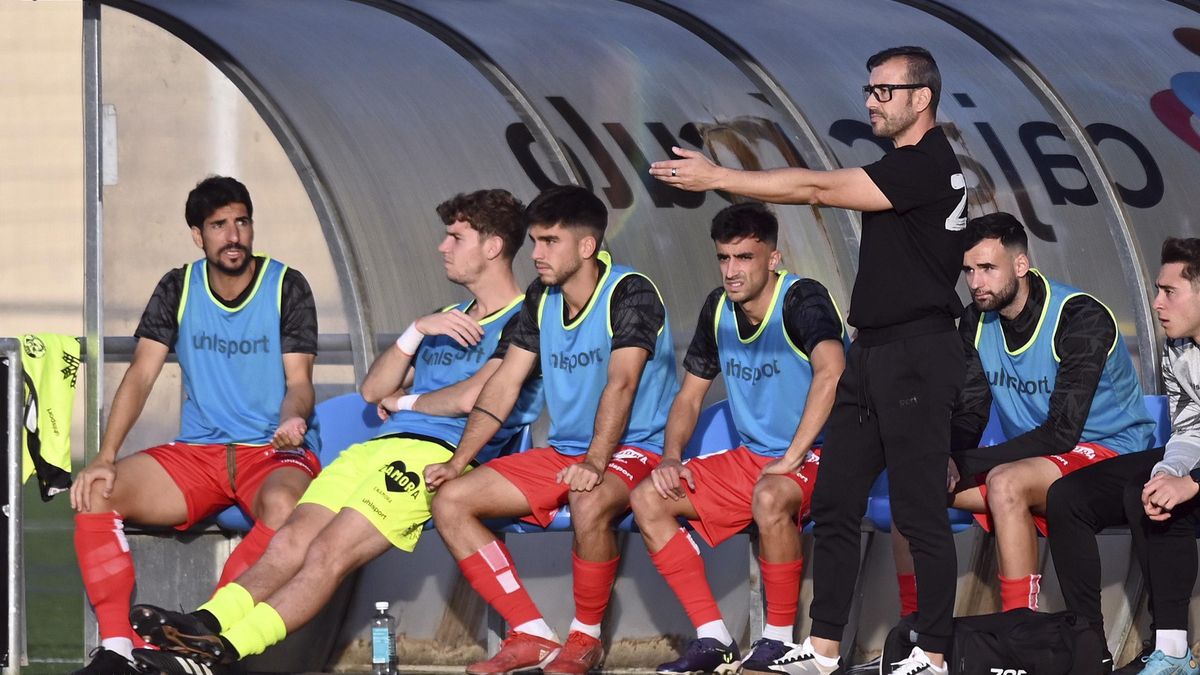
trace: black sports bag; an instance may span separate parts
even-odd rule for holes
[[[950,675],[1099,675],[1111,673],[1112,663],[1101,635],[1073,612],[1040,613],[1025,609],[1000,613],[956,618],[951,652],[948,656]],[[905,658],[912,645],[911,619],[901,622],[888,637],[887,658]]]

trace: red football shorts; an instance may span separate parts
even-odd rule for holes
[[[504,456],[488,461],[484,466],[497,472],[521,491],[531,507],[531,514],[522,519],[544,528],[552,521],[557,510],[568,503],[569,486],[557,482],[558,473],[568,466],[584,461],[585,455],[565,455],[550,447],[544,447]],[[633,446],[626,445],[617,447],[607,466],[606,472],[621,480],[630,490],[647,477],[660,462],[662,456]]]
[[[692,492],[684,481],[680,483],[700,518],[688,521],[709,545],[715,547],[721,542],[746,528],[752,521],[752,499],[755,486],[765,465],[778,458],[765,456],[755,453],[743,445],[737,448],[688,460],[685,465],[691,470],[696,489]],[[798,470],[781,478],[789,478],[799,486],[802,492],[801,509],[796,515],[798,525],[806,520],[811,508],[811,498],[818,472],[820,459],[820,448],[816,447],[809,451]]]
[[[1079,443],[1073,450],[1067,453],[1044,456],[1042,458],[1055,464],[1063,477],[1085,467],[1119,455],[1114,451],[1095,443]],[[989,514],[974,514],[977,521],[986,531],[991,532],[992,526]],[[1047,524],[1044,516],[1034,514],[1035,526],[1044,537],[1047,533]],[[985,476],[979,476],[978,484],[982,496],[986,504],[987,491],[985,480]]]
[[[187,521],[175,528],[183,531],[217,512],[233,504],[237,504],[250,514],[257,492],[267,477],[276,470],[291,467],[305,472],[311,479],[320,472],[320,463],[316,454],[307,449],[276,450],[270,445],[234,445],[232,453],[225,444],[192,444],[180,442],[173,442],[144,450],[164,468],[184,495],[188,512]]]

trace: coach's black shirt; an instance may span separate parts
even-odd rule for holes
[[[962,305],[954,288],[962,265],[966,216],[966,194],[960,165],[942,129],[934,126],[917,144],[894,149],[877,162],[862,168],[892,204],[892,210],[863,213],[858,275],[854,286],[848,322],[860,331],[859,338],[875,343],[889,341],[890,337],[875,338],[875,329],[886,329],[925,319],[946,319],[945,326],[961,314]]]

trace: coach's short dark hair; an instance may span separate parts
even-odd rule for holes
[[[571,229],[585,229],[596,238],[597,244],[602,243],[607,224],[607,209],[602,201],[590,191],[582,187],[571,185],[562,185],[549,188],[540,193],[529,205],[525,212],[525,225],[559,225]]]
[[[214,175],[201,180],[189,193],[185,207],[185,220],[189,227],[201,228],[205,220],[211,216],[216,210],[234,203],[240,203],[245,206],[249,217],[253,218],[253,205],[248,191],[244,184],[234,178]]]
[[[525,237],[524,204],[505,189],[485,189],[469,193],[461,193],[439,204],[436,210],[443,223],[449,225],[457,221],[466,222],[483,237],[498,236],[504,241],[503,256],[509,259],[513,258],[522,245]]]
[[[710,230],[710,235],[714,242],[723,243],[746,237],[752,237],[775,248],[778,240],[778,221],[773,212],[760,202],[746,202],[727,206],[714,216]]]
[[[1165,240],[1162,246],[1161,257],[1161,264],[1181,263],[1185,266],[1181,275],[1195,286],[1200,285],[1200,238],[1178,238],[1172,237]]]
[[[916,46],[901,46],[883,50],[871,56],[866,63],[868,71],[894,58],[904,58],[906,62],[907,84],[921,84],[927,86],[931,91],[931,112],[936,113],[940,99],[942,83],[939,69],[932,55],[927,49]]]
[[[965,230],[965,249],[968,250],[984,239],[998,239],[1006,248],[1028,254],[1028,237],[1024,226],[1011,214],[1004,212],[997,212],[977,217],[968,221]]]

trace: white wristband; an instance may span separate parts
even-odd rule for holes
[[[409,394],[399,397],[397,400],[397,411],[412,410],[417,400],[421,396],[418,394]]]
[[[410,357],[415,355],[424,336],[416,327],[415,322],[410,324],[396,341],[396,345],[399,349]]]

